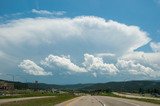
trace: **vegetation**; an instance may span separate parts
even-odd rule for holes
[[[100,83],[94,84],[88,87],[83,88],[83,89],[88,90],[104,90],[108,89],[106,90],[110,89],[111,91],[118,92],[123,92],[138,93],[156,93],[160,94],[160,81],[127,81],[125,82],[116,82]]]
[[[7,96],[0,96],[0,99],[11,98],[16,98],[29,97],[42,96],[54,96],[57,94],[55,93],[44,91],[35,91],[37,92],[30,90],[25,90],[27,91],[23,90],[16,90],[14,91],[5,91],[2,93],[11,94]]]
[[[62,102],[73,98],[76,97],[75,95],[66,93],[67,94],[58,94],[54,96],[56,97],[51,97],[45,98],[41,99],[43,98],[39,99],[25,100],[23,101],[11,102],[0,105],[3,106],[53,106],[54,105]]]
[[[91,84],[81,84],[65,85],[60,85],[50,84],[38,83],[38,89],[41,90],[51,90],[52,88],[60,90],[71,90],[82,91],[86,92],[98,90],[109,90],[117,92],[122,92],[139,93],[148,93],[153,94],[155,93],[160,94],[160,81],[149,81],[145,80],[143,81],[132,81],[116,82],[101,83]],[[35,83],[29,83],[13,82],[9,81],[10,83],[14,83],[15,89],[23,90],[30,89],[34,90],[35,88]]]
[[[99,95],[103,96],[108,96],[115,97],[119,97],[121,96],[116,95],[111,92],[103,92],[99,94]]]

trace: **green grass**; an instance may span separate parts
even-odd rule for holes
[[[99,95],[106,96],[117,97],[122,98],[136,100],[146,102],[148,102],[156,104],[160,104],[160,100],[149,99],[141,98],[132,98],[121,96],[116,95],[111,92],[109,93],[102,93]]]
[[[56,95],[56,94],[48,92],[43,93],[45,92],[41,93],[43,92],[27,92],[25,93],[14,96],[10,95],[12,96],[0,96],[0,99],[15,98],[19,98],[26,97],[30,97],[43,96],[52,96]]]
[[[27,100],[15,102],[11,102],[0,105],[2,106],[54,106],[54,105],[62,102],[73,98],[76,97],[75,95],[71,94],[58,94],[60,95],[56,95],[55,97],[44,98],[38,99]]]
[[[107,96],[116,97],[120,97],[116,95],[111,92],[106,92],[108,93],[100,93],[101,96]]]

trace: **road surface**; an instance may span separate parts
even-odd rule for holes
[[[28,97],[18,98],[14,98],[4,99],[0,99],[0,105],[5,103],[17,101],[28,100],[33,99],[37,99],[44,98],[55,97],[53,96],[41,96],[39,97]]]
[[[125,94],[114,92],[113,93],[113,94],[124,97],[133,98],[137,98],[142,99],[140,98],[145,99],[147,99],[160,100],[160,98],[154,97],[148,97],[150,96],[146,97],[148,96],[143,96],[131,94],[123,93]]]
[[[62,103],[55,106],[160,106],[160,105],[156,104],[155,104],[144,102],[134,100],[126,99],[112,97],[102,96],[80,96],[82,97],[78,97],[68,101]]]

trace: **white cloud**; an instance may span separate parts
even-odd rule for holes
[[[154,52],[160,52],[160,42],[156,43],[155,42],[151,42],[150,45],[150,46]]]
[[[85,61],[83,63],[84,67],[87,67],[85,68],[91,72],[93,72],[93,75],[96,76],[95,72],[96,73],[100,74],[104,75],[102,74],[109,75],[114,75],[118,73],[120,71],[116,68],[117,67],[113,65],[115,64],[110,64],[104,63],[102,58],[98,57],[94,57],[93,55],[88,54],[84,54],[84,59]]]
[[[90,16],[80,16],[82,17],[68,18],[34,18],[28,18],[16,20],[9,22],[10,23],[0,25],[0,44],[3,44],[5,46],[9,44],[9,43],[17,46],[28,45],[41,45],[52,44],[58,48],[62,47],[67,49],[62,49],[67,51],[69,51],[70,49],[75,50],[78,54],[80,50],[84,53],[87,51],[91,52],[102,53],[107,52],[115,54],[120,55],[127,52],[131,52],[142,46],[146,44],[150,41],[150,38],[148,37],[146,32],[142,31],[139,27],[135,26],[130,26],[110,20],[108,21],[102,18]],[[78,50],[76,49],[79,48]]]
[[[51,67],[53,66],[57,66],[61,68],[63,68],[73,72],[85,72],[90,73],[95,77],[97,77],[97,74],[106,75],[114,75],[118,73],[118,69],[113,65],[115,64],[107,64],[103,62],[102,58],[96,57],[95,57],[92,55],[88,54],[84,54],[84,59],[83,66],[85,67],[80,67],[76,65],[71,61],[70,56],[60,56],[50,55],[44,59],[41,63],[43,65]]]
[[[69,70],[73,72],[86,72],[85,68],[80,67],[71,62],[70,58],[65,56],[61,56],[49,55],[49,56],[45,58],[45,60],[41,62],[43,65],[52,66],[56,66]]]
[[[97,76],[97,74],[104,74],[113,75],[117,74],[118,70],[114,65],[115,64],[107,64],[103,62],[102,58],[96,57],[95,57],[92,55],[88,54],[84,54],[84,59],[83,66],[85,67],[80,67],[71,62],[70,57],[64,56],[60,56],[50,55],[44,59],[41,63],[42,65],[49,66],[49,67],[56,66],[66,69],[70,71],[77,72],[88,72],[94,75],[95,76]]]
[[[115,54],[111,53],[99,53],[95,55],[98,57],[115,57]]]
[[[159,77],[160,75],[160,60],[159,62],[160,57],[160,53],[152,53],[136,52],[131,52],[133,53],[126,54],[122,56],[122,57],[118,59],[117,65],[119,70],[125,70],[130,72],[130,74],[135,74],[144,75],[150,77]]]
[[[63,11],[54,11],[40,10],[32,9],[32,13],[38,14],[41,15],[51,15],[60,16],[65,14],[67,12]]]
[[[42,76],[47,75],[52,75],[52,73],[51,72],[47,72],[41,67],[37,65],[37,64],[30,60],[24,60],[17,66],[20,67],[22,69],[23,69],[24,72],[29,74],[32,75],[37,75],[35,76],[40,75],[44,75]]]
[[[117,58],[123,60],[127,64],[132,66],[123,68],[127,69],[129,67],[131,73],[135,73],[143,75],[147,75],[149,73],[154,76],[156,72],[160,69],[160,56],[158,43],[151,44],[154,49],[155,53],[151,53],[135,52],[136,49],[145,45],[151,40],[148,36],[147,32],[143,31],[137,26],[132,26],[121,23],[111,20],[106,21],[105,19],[99,17],[89,16],[79,16],[81,17],[69,18],[28,18],[16,20],[11,21],[0,25],[0,45],[1,49],[10,53],[19,54],[24,55],[23,50],[18,50],[21,48],[26,48],[27,44],[27,54],[25,56],[29,54],[32,56],[33,51],[37,46],[36,50],[40,52],[43,56],[47,54],[48,56],[48,52],[53,52],[59,54],[69,54],[74,55],[77,59],[85,53],[91,53],[89,54],[85,54],[84,57],[85,60],[82,67],[73,63],[69,57],[61,56],[50,55],[43,60],[43,64],[47,65],[51,65],[64,68],[73,72],[87,72],[93,74],[96,78],[97,74],[114,75],[121,72],[121,70],[115,65],[115,61],[117,61]],[[52,12],[43,11],[39,10],[34,10],[34,12],[45,14],[51,14]],[[104,58],[108,57],[107,63]],[[16,48],[15,52],[11,47],[12,48]],[[33,69],[30,73],[34,73]],[[42,47],[43,52],[40,51]],[[95,55],[89,55],[93,53]],[[115,60],[113,62],[109,60]],[[39,57],[40,59],[39,55],[35,54]],[[45,72],[43,68],[41,69]]]
[[[159,75],[157,74],[159,73],[157,73],[152,69],[150,67],[146,67],[140,64],[141,63],[136,63],[135,61],[131,60],[128,61],[124,60],[118,60],[117,65],[119,69],[124,70],[130,72],[130,74],[133,74],[138,75],[139,74],[152,77],[156,77],[158,75],[159,76],[160,76],[160,72]]]
[[[160,68],[160,60],[159,62],[160,58],[160,53],[159,52],[153,53],[138,52],[131,52],[133,53],[126,54],[121,57],[121,59],[129,61],[127,60],[135,60],[142,64],[150,65],[151,64],[155,64],[159,66]]]

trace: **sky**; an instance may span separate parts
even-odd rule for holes
[[[114,81],[137,80],[160,80],[160,20],[160,0],[86,0],[0,0],[0,79],[11,80],[14,75],[14,81],[29,82],[33,82],[37,80],[40,82],[54,84],[65,84],[88,83],[93,83]]]

